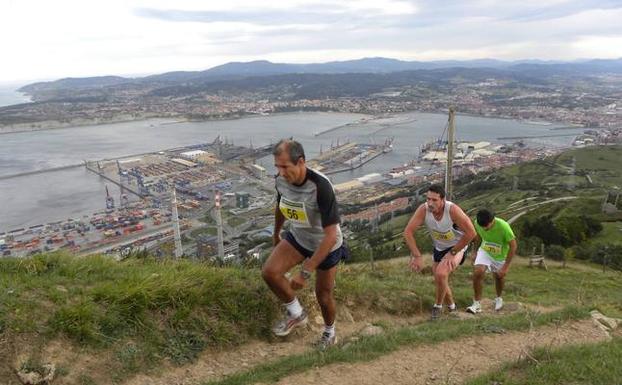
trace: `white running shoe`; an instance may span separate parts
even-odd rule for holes
[[[282,337],[286,336],[296,327],[307,325],[308,317],[306,312],[303,308],[302,314],[297,317],[291,316],[287,311],[287,316],[282,320],[277,323],[272,329],[273,333],[277,336]]]
[[[466,311],[473,314],[481,313],[481,306],[479,302],[478,301],[474,301],[472,305],[466,308]]]
[[[331,336],[328,332],[323,332],[319,340],[318,340],[313,344],[316,349],[320,351],[325,351],[331,346],[336,344],[337,340],[335,333]]]
[[[494,301],[494,310],[497,311],[501,310],[503,307],[503,299],[500,297],[496,297]]]
[[[442,307],[439,307],[433,306],[431,313],[431,315],[430,320],[433,321],[439,320],[442,314]]]

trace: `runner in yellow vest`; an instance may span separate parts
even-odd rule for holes
[[[495,312],[501,310],[503,306],[503,300],[501,296],[503,291],[506,276],[511,262],[515,254],[517,247],[517,242],[514,234],[509,224],[501,218],[495,217],[493,213],[488,210],[484,209],[478,212],[475,225],[477,236],[474,240],[476,253],[473,261],[474,267],[473,281],[474,295],[474,300],[472,305],[467,308],[467,312],[475,314],[481,312],[481,306],[480,302],[482,295],[482,290],[483,282],[486,271],[491,271],[495,279],[496,297],[494,303]]]
[[[442,304],[446,303],[450,312],[456,311],[456,307],[448,281],[449,276],[463,260],[466,247],[476,234],[471,221],[459,206],[445,199],[445,191],[441,185],[431,185],[427,192],[426,203],[420,205],[415,212],[406,227],[403,234],[411,253],[410,265],[412,270],[418,272],[422,267],[422,255],[417,246],[414,236],[415,231],[423,224],[428,228],[434,245],[433,260],[433,272],[436,286],[435,303],[432,309],[431,319],[435,320],[439,318],[442,312]]]
[[[281,140],[274,148],[273,155],[278,174],[275,179],[276,197],[274,237],[273,242],[275,247],[262,269],[262,276],[269,287],[285,306],[287,311],[286,317],[274,326],[273,333],[278,336],[286,336],[296,327],[304,326],[307,322],[307,314],[298,300],[295,291],[303,288],[315,272],[315,293],[325,324],[324,331],[316,343],[317,349],[324,350],[336,343],[335,321],[336,307],[334,296],[334,289],[338,263],[348,256],[341,229],[337,202],[332,184],[326,176],[315,170],[306,167],[305,154],[301,144],[293,140]],[[290,282],[284,275],[296,265],[302,265],[299,273],[293,275]],[[284,225],[288,226],[287,230],[282,232]]]

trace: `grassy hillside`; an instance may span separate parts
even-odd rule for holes
[[[230,348],[253,339],[270,340],[269,327],[279,313],[279,307],[263,283],[257,268],[217,268],[185,261],[131,260],[119,263],[104,257],[76,258],[55,254],[20,260],[0,259],[0,298],[1,362],[0,377],[11,376],[14,369],[27,362],[45,362],[46,346],[59,342],[68,350],[80,351],[98,358],[95,366],[75,366],[71,360],[56,363],[66,374],[92,376],[92,370],[99,374],[92,383],[119,382],[137,373],[154,371],[164,361],[176,365],[193,362],[201,351]],[[427,312],[433,301],[433,284],[430,274],[414,275],[406,267],[406,258],[376,264],[373,270],[369,264],[342,265],[338,276],[336,296],[341,307],[347,307],[355,318],[374,313],[406,318]],[[552,307],[595,305],[609,314],[622,316],[622,282],[618,273],[604,273],[585,265],[563,269],[553,266],[551,272],[524,267],[519,260],[510,273],[506,291],[506,300]],[[458,305],[463,308],[471,302],[470,268],[462,268],[452,277]],[[313,317],[319,315],[310,289],[301,292],[301,301],[308,305]],[[485,296],[493,296],[491,281],[487,281]]]
[[[546,159],[520,164],[462,179],[457,181],[453,199],[472,217],[480,207],[492,209],[498,216],[507,220],[516,217],[513,226],[518,239],[521,253],[529,253],[534,247],[539,251],[541,242],[546,245],[557,244],[569,249],[574,246],[588,247],[587,258],[600,252],[615,250],[617,263],[615,268],[622,267],[622,250],[608,247],[622,242],[622,233],[619,229],[622,221],[622,213],[606,214],[602,212],[602,205],[609,191],[622,186],[622,168],[618,165],[622,154],[622,146],[608,146],[572,149]],[[364,231],[355,233],[351,243],[354,247],[355,260],[366,260],[370,258],[366,249],[366,243],[370,243],[372,250],[381,255],[401,255],[399,250],[392,252],[401,246],[401,233],[412,213],[406,213],[383,223],[379,228],[386,234],[374,235]],[[547,218],[557,230],[559,239],[539,233],[537,228],[528,231],[526,224],[541,222]],[[424,250],[431,251],[431,246],[425,230],[419,230],[417,240]],[[602,230],[587,226],[585,222],[601,223]],[[568,257],[580,253],[569,252]],[[578,217],[587,217],[586,221]]]
[[[592,345],[586,345],[570,346],[555,350],[549,349],[537,349],[532,356],[516,363],[508,364],[500,370],[495,371],[467,383],[469,385],[478,385],[501,384],[509,385],[530,384],[537,385],[560,384],[591,384],[596,385],[609,384],[613,385],[619,384],[622,377],[622,368],[619,364],[622,360],[622,338],[618,337],[608,342]]]

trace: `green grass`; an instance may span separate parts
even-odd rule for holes
[[[269,326],[277,316],[278,306],[259,277],[258,271],[239,268],[218,268],[196,263],[167,261],[162,262],[130,260],[119,263],[105,257],[76,258],[58,254],[23,259],[0,259],[0,322],[6,335],[35,334],[44,338],[67,337],[79,346],[99,350],[111,350],[115,358],[111,364],[115,376],[122,376],[152,367],[163,358],[179,363],[190,362],[207,347],[221,347],[238,345],[252,338],[266,338],[269,334]]]
[[[603,244],[622,243],[622,222],[603,222],[603,231],[598,234],[589,241],[595,244]]]
[[[513,301],[545,306],[588,305],[611,305],[618,315],[622,313],[622,274],[618,272],[604,272],[587,267],[583,269],[562,268],[555,262],[549,261],[549,271],[537,268],[528,268],[518,258],[510,269],[507,279],[504,294],[505,301]],[[344,266],[338,277],[336,295],[339,301],[355,301],[358,305],[399,315],[408,315],[426,311],[432,304],[434,296],[434,287],[431,275],[420,275],[411,273],[407,268],[405,259],[399,263],[378,264],[373,272],[368,264],[350,265]],[[450,280],[457,304],[462,307],[469,306],[472,299],[471,267],[465,264],[454,273]],[[491,276],[487,274],[484,285],[484,298],[494,298],[494,284]]]
[[[466,198],[459,201],[460,206],[471,216],[474,216],[477,209],[484,207],[489,207],[496,212],[500,213],[508,209],[508,206],[515,202],[519,201],[528,197],[536,196],[536,193],[527,193],[524,191],[508,191],[508,188],[501,186],[503,188],[494,190],[494,192],[486,193],[469,198]],[[525,205],[538,202],[540,200],[534,200],[523,203]],[[516,206],[521,207],[522,205]]]
[[[384,223],[379,226],[381,230],[385,230],[389,229],[393,231],[393,232],[397,232],[401,233],[403,231],[411,217],[412,217],[413,213],[403,215],[394,217],[393,220],[388,221]]]
[[[298,355],[289,356],[266,364],[260,365],[248,371],[235,374],[222,380],[209,382],[204,385],[236,385],[275,382],[289,375],[301,372],[320,366],[337,363],[350,363],[370,361],[384,355],[395,351],[401,347],[436,343],[466,336],[480,335],[501,330],[509,331],[514,330],[524,330],[534,326],[540,326],[550,324],[559,324],[569,320],[586,318],[590,314],[584,309],[571,307],[556,312],[544,314],[526,313],[517,313],[509,316],[496,318],[488,318],[484,317],[461,321],[457,320],[447,320],[440,323],[424,323],[417,326],[398,328],[377,336],[363,337],[342,347],[334,347],[322,353],[313,351]]]
[[[588,173],[591,177],[595,185],[605,187],[618,186],[622,185],[622,172],[618,166],[619,160],[622,156],[622,146],[597,146],[565,151],[554,159],[555,163],[567,166],[571,166],[573,156],[576,160],[576,169],[577,173]]]
[[[572,215],[576,215],[579,213],[589,215],[589,214],[596,215],[601,213],[602,202],[604,198],[605,194],[591,194],[588,196],[583,196],[580,194],[580,199],[576,199],[562,202],[559,206],[559,210],[556,210],[556,217]]]
[[[120,263],[101,256],[77,258],[59,254],[51,254],[22,259],[0,259],[0,337],[19,340],[20,336],[37,336],[39,343],[57,338],[68,339],[78,347],[96,352],[107,352],[108,361],[101,363],[110,369],[111,379],[118,382],[137,372],[147,372],[155,368],[164,359],[176,364],[192,363],[202,351],[236,346],[254,338],[269,339],[269,328],[279,313],[279,305],[261,278],[259,269],[241,267],[219,268],[188,261],[162,261],[129,259]],[[353,314],[385,313],[406,317],[428,311],[433,301],[434,287],[431,275],[412,274],[406,267],[407,259],[375,264],[373,271],[369,264],[354,264],[341,266],[337,276],[336,297],[338,306],[347,306]],[[603,273],[596,269],[561,269],[551,262],[549,272],[517,265],[510,269],[504,297],[508,302],[516,301],[547,306],[595,306],[610,316],[622,317],[622,282],[620,273],[610,271]],[[452,285],[458,305],[463,308],[470,303],[472,296],[470,267],[464,266],[452,278]],[[312,291],[308,288],[299,293],[300,301],[307,306],[315,302]],[[483,296],[490,298],[494,296],[492,281],[488,276]]]
[[[622,171],[618,165],[622,152],[622,146],[608,146],[604,147],[591,147],[566,151],[552,158],[524,163],[504,168],[495,172],[492,185],[488,188],[470,193],[469,184],[457,186],[457,191],[461,197],[460,204],[467,208],[485,205],[499,211],[504,209],[510,203],[524,198],[537,196],[544,186],[549,186],[550,190],[547,194],[548,198],[558,196],[575,194],[591,196],[595,193],[601,197],[609,187],[622,185]],[[574,176],[569,173],[572,157],[576,158],[576,168]],[[520,191],[513,191],[514,177],[518,177]],[[588,173],[594,181],[594,185],[589,185],[586,178],[581,174]]]
[[[577,149],[572,149],[565,151],[554,158],[554,163],[569,167],[572,165],[572,158],[576,158],[576,169],[589,169],[593,170],[608,169],[610,168],[611,164],[610,162],[617,160],[622,153],[622,147],[618,146],[591,146]]]
[[[495,384],[514,385],[525,384],[538,385],[561,384],[584,384],[603,385],[608,384],[615,385],[620,384],[622,377],[622,366],[618,363],[622,362],[622,338],[617,337],[611,341],[595,344],[568,346],[557,350],[539,349],[532,354],[533,359],[525,359],[515,363],[507,365],[501,369],[477,378],[467,383],[469,385],[488,385]]]
[[[216,235],[217,233],[217,228],[215,227],[203,227],[192,231],[191,234],[192,238],[195,238],[202,235]]]

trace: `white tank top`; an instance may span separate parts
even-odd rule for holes
[[[453,226],[454,224],[450,216],[450,210],[453,203],[447,200],[445,203],[443,214],[441,219],[437,221],[434,217],[434,215],[429,209],[426,202],[426,210],[425,223],[430,232],[436,250],[441,251],[454,246],[457,244],[464,233]]]

